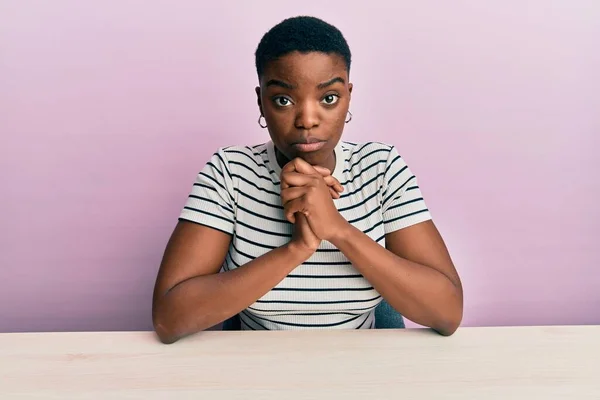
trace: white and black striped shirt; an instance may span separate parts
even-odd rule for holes
[[[219,149],[198,175],[179,218],[217,229],[232,235],[232,242],[222,270],[231,270],[287,243],[291,237],[293,226],[284,217],[280,194],[280,167],[277,162],[273,142],[251,147],[234,146]],[[324,241],[312,257],[293,271],[273,289],[241,313],[242,329],[258,330],[309,329],[347,329],[372,328],[374,324],[374,309],[381,300],[381,296],[371,285],[331,243]],[[378,243],[385,246],[385,234],[430,219],[430,215],[414,176],[394,147],[376,142],[357,144],[341,141],[336,148],[336,165],[332,175],[344,186],[344,192],[333,202],[343,217]]]

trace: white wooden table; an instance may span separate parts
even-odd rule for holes
[[[442,337],[428,330],[414,329],[401,330],[238,332],[204,332],[170,345],[162,345],[151,332],[37,333],[0,334],[0,399],[267,399],[480,399],[600,399],[600,326],[540,327],[462,328],[452,337]]]

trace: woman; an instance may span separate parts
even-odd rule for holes
[[[402,315],[443,335],[451,335],[461,323],[463,305],[461,283],[444,243],[432,220],[414,176],[393,146],[372,142],[357,144],[341,141],[342,131],[351,118],[349,106],[353,85],[348,81],[352,55],[341,31],[329,24],[311,16],[286,19],[266,33],[256,51],[256,65],[259,81],[256,91],[260,113],[259,124],[268,130],[271,140],[253,147],[236,146],[219,149],[198,175],[165,252],[157,278],[153,301],[153,322],[159,338],[165,343],[172,343],[183,337],[206,329],[239,314],[243,330],[312,329],[368,329],[374,326],[374,309],[384,299]]]

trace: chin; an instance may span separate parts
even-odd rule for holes
[[[295,155],[312,165],[320,165],[324,164],[327,159],[329,154],[333,150],[327,150],[323,149],[323,150],[312,152],[299,152]]]
[[[291,146],[286,148],[283,154],[289,160],[296,158],[302,159],[308,163],[312,165],[324,165],[327,161],[334,150],[334,147],[326,146],[323,148],[316,151],[305,152],[297,150]]]

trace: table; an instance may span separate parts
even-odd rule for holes
[[[427,329],[377,330],[245,332],[203,332],[170,345],[161,344],[151,332],[32,333],[16,333],[0,334],[0,399],[286,399],[531,399],[600,399],[600,326],[559,326],[555,327],[518,327],[460,328],[452,337],[442,337]]]

